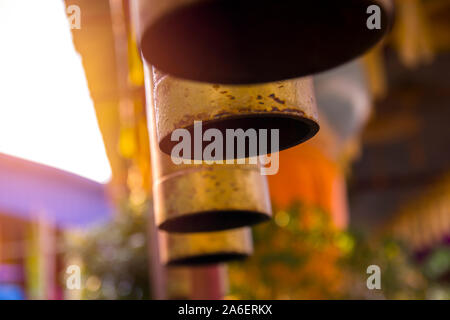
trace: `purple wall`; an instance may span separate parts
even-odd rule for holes
[[[110,219],[113,209],[108,201],[104,185],[64,171],[10,156],[0,154],[0,213],[28,219],[33,219],[37,217],[37,213],[44,212],[45,216],[59,227],[65,228],[70,227],[85,227],[92,224],[102,223]]]

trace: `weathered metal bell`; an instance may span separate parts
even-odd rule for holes
[[[157,134],[161,150],[169,155],[178,141],[172,141],[172,131],[182,128],[189,130],[193,138],[190,155],[191,159],[198,159],[195,156],[194,143],[197,139],[194,127],[194,121],[202,121],[201,136],[207,130],[213,128],[220,130],[223,137],[223,158],[243,158],[235,156],[227,157],[226,147],[229,140],[226,131],[230,129],[244,129],[255,129],[257,133],[256,137],[257,141],[254,145],[258,146],[257,150],[250,145],[250,139],[246,140],[245,151],[245,158],[278,151],[291,147],[307,140],[315,135],[319,128],[313,85],[311,77],[265,84],[238,86],[206,84],[175,78],[162,73],[154,69],[154,97],[156,109],[156,116]],[[259,144],[259,129],[268,129],[268,137],[267,144],[271,147],[271,129],[279,129],[279,142],[276,150],[267,148],[267,152],[262,151]],[[203,150],[210,142],[201,141]]]
[[[183,234],[160,232],[159,238],[161,262],[169,266],[210,264],[221,263],[237,260],[241,260],[252,254],[253,250],[251,231],[249,228],[239,228],[225,231]]]
[[[328,69],[350,60],[364,52],[380,40],[390,28],[393,17],[393,4],[391,0],[311,0],[307,1],[291,0],[163,0],[135,0],[133,5],[140,45],[144,57],[152,65],[171,75],[187,79],[212,83],[235,84],[269,82],[309,75]],[[380,24],[375,24],[377,16]]]
[[[184,164],[175,164],[170,156],[160,151],[156,137],[156,125],[154,101],[152,94],[152,81],[147,70],[146,80],[147,106],[150,134],[154,205],[156,224],[160,229],[171,232],[201,232],[225,230],[252,225],[269,219],[271,215],[271,206],[266,176],[261,175],[258,165],[250,164]]]
[[[173,164],[170,157],[152,148],[154,183],[153,187],[154,203],[156,215],[156,223],[160,229],[173,232],[201,232],[223,230],[256,224],[268,220],[271,215],[271,208],[266,177],[261,175],[256,165],[177,165]]]

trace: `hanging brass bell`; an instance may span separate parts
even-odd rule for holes
[[[236,165],[174,165],[171,161],[170,157],[161,153],[151,156],[155,163],[153,192],[157,224],[160,229],[173,232],[199,232],[223,230],[256,224],[268,220],[271,215],[271,208],[266,177],[261,175],[258,167],[251,165],[246,166]],[[151,152],[156,153],[154,147]]]
[[[166,265],[173,266],[211,264],[222,263],[237,260],[241,260],[252,254],[253,250],[251,231],[249,228],[240,228],[225,231],[183,234],[160,232],[159,237],[161,262]]]
[[[163,0],[133,0],[133,16],[136,21],[138,37],[144,58],[151,64],[169,74],[182,78],[210,83],[235,84],[256,83],[282,80],[309,75],[334,67],[364,53],[369,48],[379,41],[390,28],[393,18],[393,0],[316,0],[312,1],[288,0]]]
[[[155,103],[152,93],[153,82],[146,67],[146,77],[147,107],[150,135],[154,205],[156,224],[160,229],[171,232],[203,232],[224,230],[248,226],[268,220],[271,215],[271,206],[266,176],[261,175],[259,166],[255,164],[196,164],[174,163],[172,157],[160,151],[156,136],[156,120]]]
[[[210,142],[202,138],[208,129],[218,129],[223,137],[222,154],[224,159],[250,157],[267,153],[275,152],[291,147],[307,140],[315,135],[319,128],[313,85],[311,77],[272,83],[253,85],[241,85],[237,86],[206,84],[175,78],[159,72],[154,67],[154,96],[156,111],[156,122],[159,145],[163,152],[170,154],[179,143],[179,139],[173,139],[172,133],[177,129],[187,129],[192,137],[190,155],[182,155],[183,158],[199,159],[195,151],[195,143],[200,144],[202,152]],[[249,138],[243,141],[245,154],[237,154],[234,141],[236,137],[226,133],[230,130],[234,132],[240,128],[246,133],[248,129],[254,130],[253,141]],[[264,131],[266,135],[266,150],[261,149],[260,140]],[[272,133],[277,130],[277,142],[274,146]],[[201,126],[196,129],[194,125],[196,121],[201,121]],[[233,145],[231,154],[226,152],[229,145]]]

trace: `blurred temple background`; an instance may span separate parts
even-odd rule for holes
[[[387,37],[360,58],[313,77],[320,122],[320,132],[309,141],[279,153],[279,172],[268,179],[274,218],[253,228],[253,252],[245,259],[228,263],[185,264],[177,263],[166,265],[160,259],[171,247],[160,246],[162,236],[155,226],[153,210],[150,128],[146,108],[145,72],[139,49],[130,0],[75,0],[38,2],[31,0],[0,0],[0,173],[0,299],[423,299],[450,299],[450,31],[450,0],[395,0],[395,24]],[[377,265],[381,270],[381,290],[369,290],[366,285],[367,267]],[[69,285],[77,274],[70,266],[80,267],[80,287]],[[207,251],[214,243],[202,240],[194,248]],[[80,9],[80,26],[73,26],[76,8]]]

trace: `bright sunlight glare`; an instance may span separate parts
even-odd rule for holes
[[[111,169],[108,161],[93,107],[80,57],[73,46],[69,24],[65,12],[64,1],[8,0],[0,0],[0,152],[55,167],[103,183],[107,182],[111,176]]]

